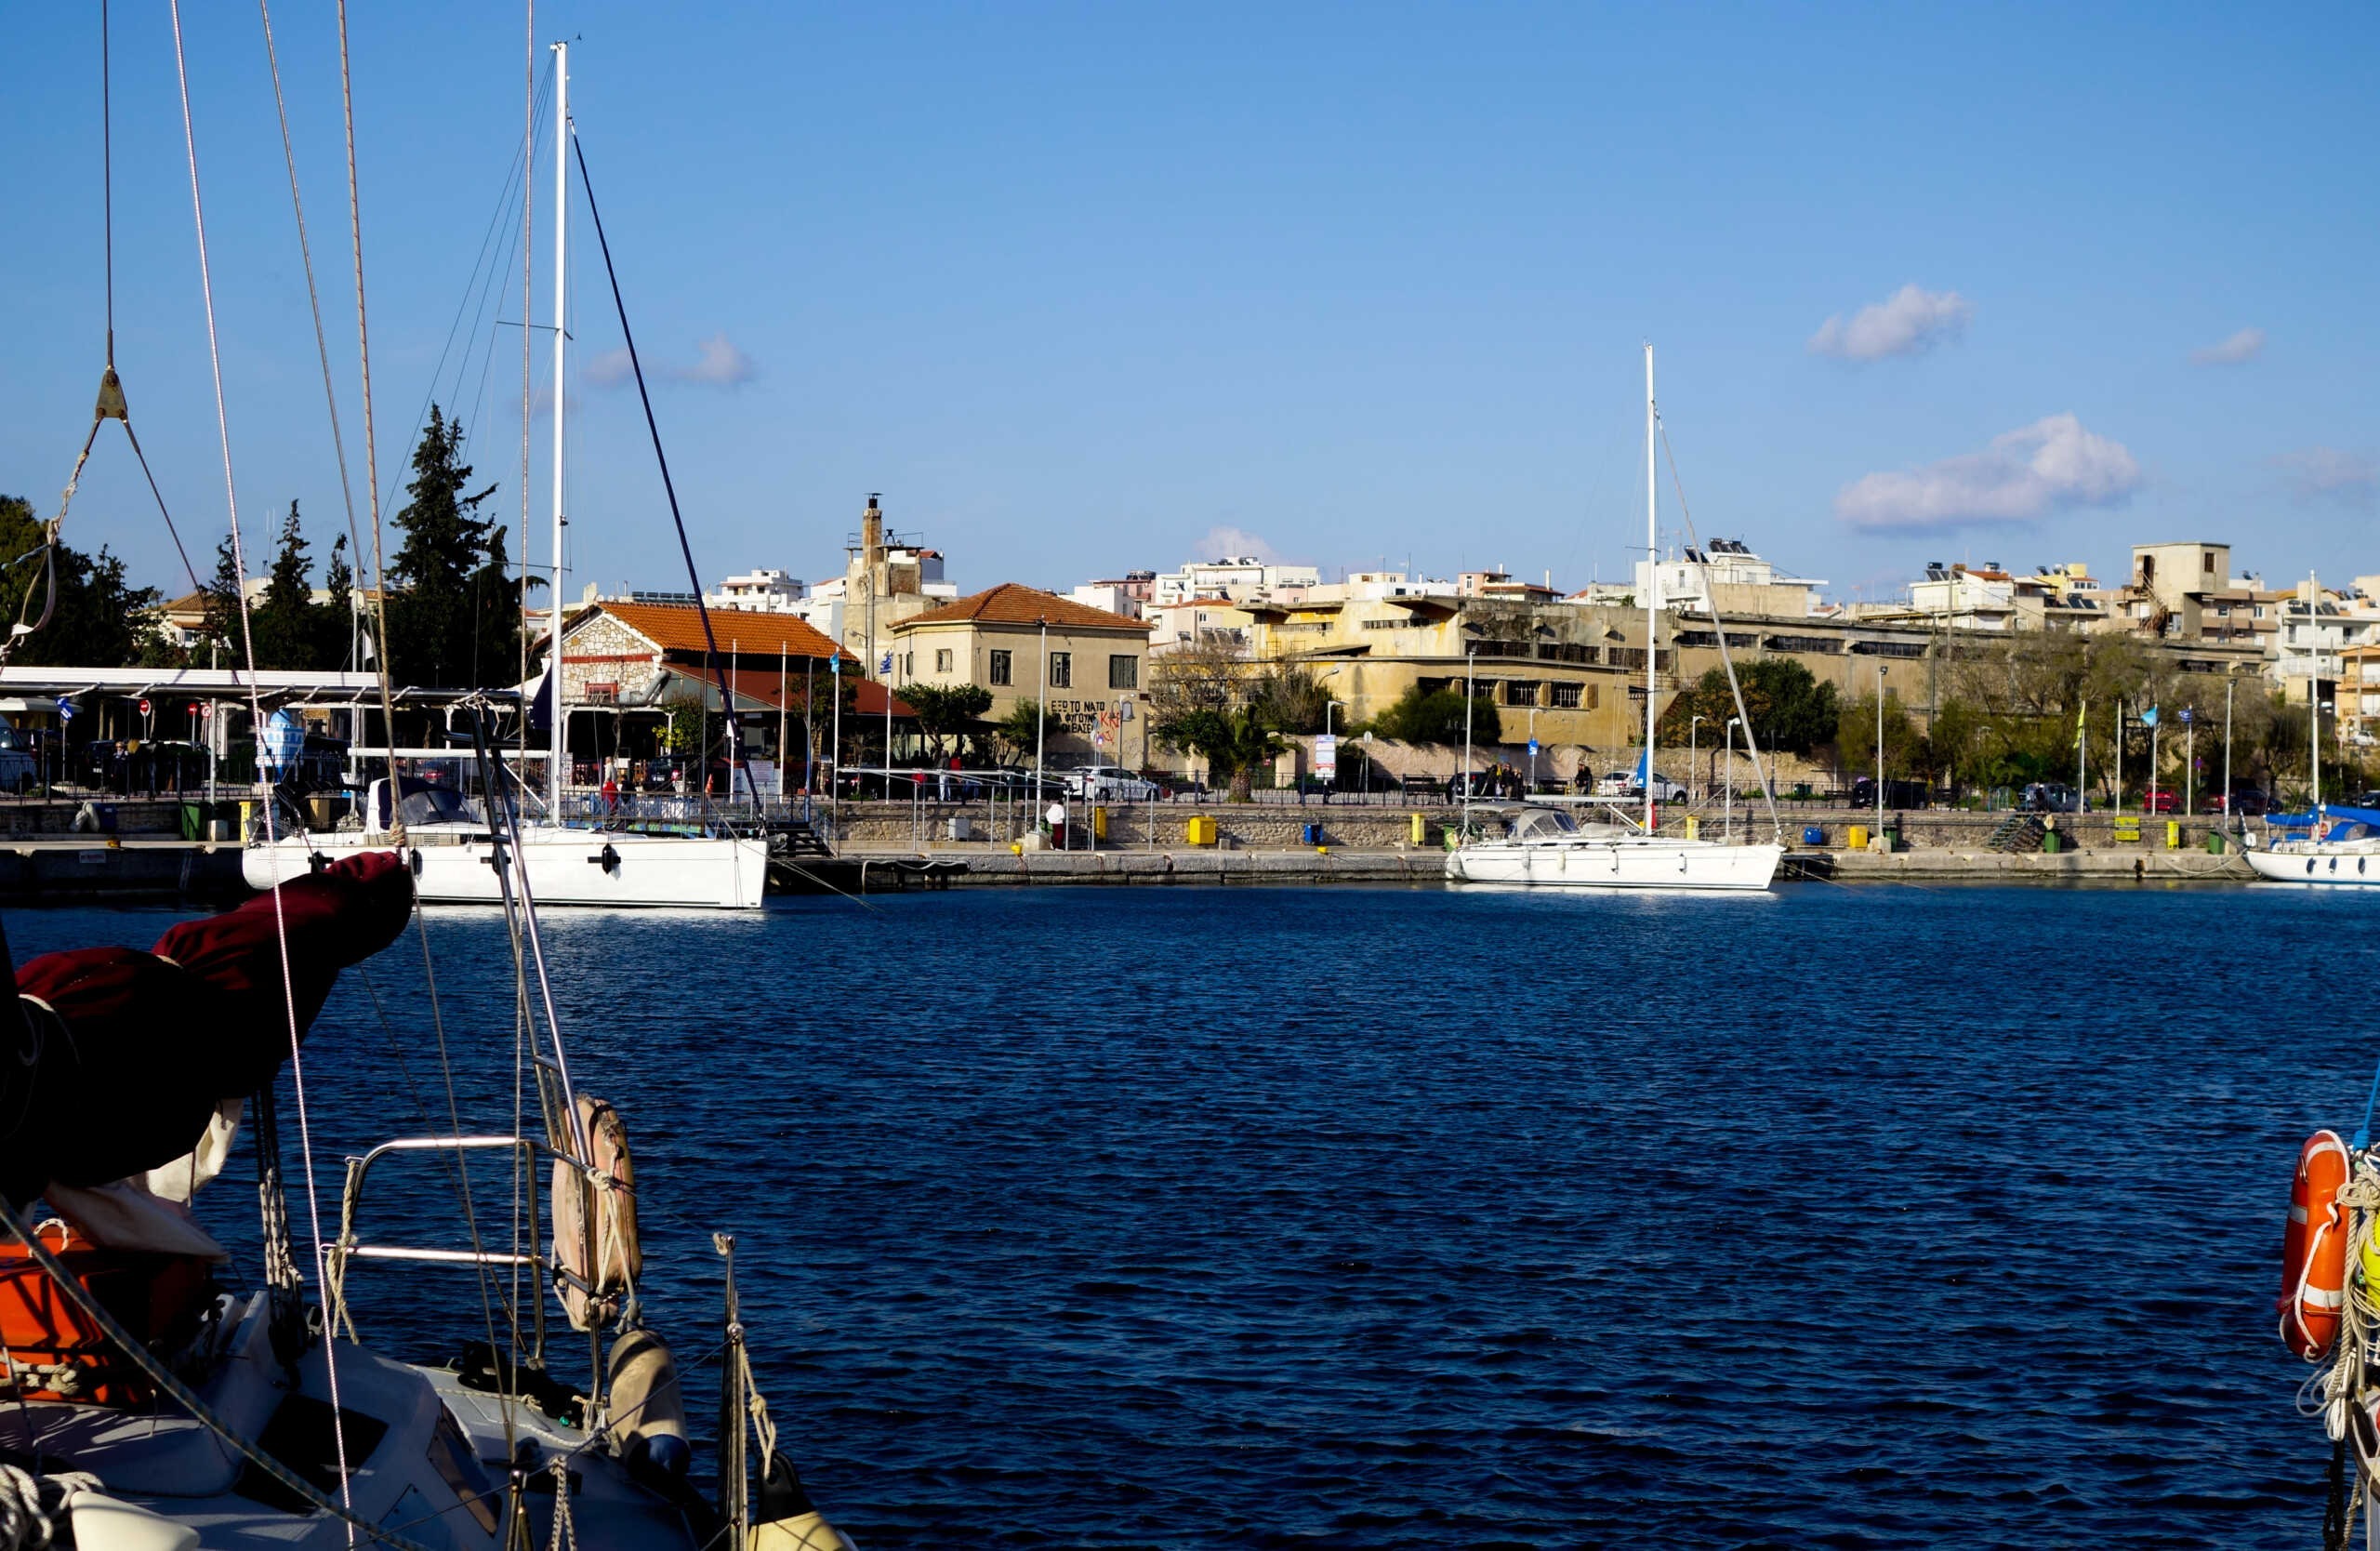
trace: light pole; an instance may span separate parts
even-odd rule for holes
[[[1527,709],[1528,785],[1529,792],[1533,794],[1536,782],[1537,743],[1534,732],[1534,720],[1538,708],[1533,706]]]
[[[1739,717],[1729,717],[1726,728],[1726,773],[1723,783],[1723,829],[1728,842],[1732,844],[1732,762],[1733,758],[1732,744],[1733,729],[1741,722]]]
[[[2233,697],[2238,664],[2233,663],[2226,670],[2226,709],[2224,741],[2224,774],[2223,799],[2227,828],[2236,832],[2239,828],[2236,822],[2236,801],[2232,786],[2232,759]]]
[[[2195,720],[2195,707],[2185,707],[2182,713],[2186,733],[2185,800],[2183,813],[2187,816],[2194,811],[2195,792],[2194,738]]]
[[[1878,668],[1877,744],[1876,756],[1876,817],[1877,832],[1880,836],[1884,831],[1884,714],[1885,683],[1889,668],[1880,661]]]
[[[1461,820],[1466,837],[1472,783],[1471,773],[1473,754],[1474,684],[1476,645],[1467,645],[1466,658],[1465,728],[1464,756],[1462,775],[1462,806]]]
[[[1038,822],[1041,815],[1039,812],[1046,738],[1046,721],[1048,677],[1047,627],[1046,616],[1038,616],[1037,621],[1039,628],[1039,684],[1037,704],[1037,736],[1034,775],[1033,816]]]
[[[1691,807],[1699,802],[1699,723],[1702,717],[1698,713],[1691,715],[1689,726],[1689,780],[1688,803]]]

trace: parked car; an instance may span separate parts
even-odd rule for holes
[[[1064,789],[1069,796],[1085,801],[1099,802],[1130,803],[1156,801],[1160,793],[1155,784],[1117,766],[1093,765],[1082,767],[1064,773]]]
[[[1595,783],[1594,791],[1597,796],[1642,798],[1645,794],[1645,786],[1637,781],[1633,771],[1619,771],[1606,776]],[[1687,799],[1687,789],[1682,784],[1657,773],[1651,777],[1653,800],[1657,802],[1682,802]]]
[[[2145,789],[2137,794],[2141,812],[2162,815],[2178,814],[2181,810],[2181,795],[2174,789],[2161,787],[2152,791]]]
[[[1885,781],[1883,804],[1889,809],[1914,809],[1929,806],[1931,792],[1924,781],[1896,778]],[[1848,805],[1855,808],[1872,809],[1879,803],[1876,783],[1872,776],[1861,776],[1854,780],[1848,794]]]
[[[33,746],[24,734],[12,726],[0,725],[0,790],[21,794],[30,793],[40,781],[39,764]]]
[[[2017,806],[2024,811],[2052,813],[2069,813],[2082,811],[2082,803],[2073,789],[2059,782],[2035,782],[2025,787]]]
[[[2267,793],[2254,788],[2241,787],[2234,789],[2228,797],[2222,793],[2212,794],[2204,802],[2207,812],[2245,816],[2261,816],[2270,811],[2272,804]]]

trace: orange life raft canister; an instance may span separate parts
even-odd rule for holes
[[[2337,1199],[2349,1175],[2350,1161],[2347,1147],[2335,1133],[2326,1130],[2316,1133],[2304,1146],[2296,1169],[2284,1243],[2284,1276],[2278,1306],[2281,1339],[2307,1361],[2318,1361],[2333,1348],[2341,1323],[2349,1228],[2348,1211]]]

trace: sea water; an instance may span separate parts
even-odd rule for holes
[[[1798,885],[1752,899],[1358,889],[1004,889],[784,902],[741,917],[554,912],[542,934],[575,1080],[626,1118],[644,1223],[643,1312],[678,1348],[698,1426],[717,1385],[721,1265],[709,1233],[732,1229],[745,1319],[778,1435],[825,1508],[866,1546],[2306,1545],[2318,1538],[2328,1443],[2292,1406],[2305,1370],[2273,1334],[2280,1241],[2295,1148],[2315,1126],[2354,1127],[2380,1050],[2371,1007],[2377,898],[2265,888],[1945,889]],[[316,1192],[292,1191],[301,1260],[337,1227],[341,1160],[391,1135],[448,1133],[490,1132],[513,1125],[517,1006],[500,916],[437,911],[427,923],[440,1013],[433,1020],[413,935],[342,983],[305,1050]],[[443,1168],[416,1158],[377,1167],[357,1226],[365,1240],[504,1249],[526,1232],[499,1165],[480,1154],[469,1223]],[[394,1354],[434,1360],[502,1326],[467,1271],[376,1266],[353,1274],[363,1333]],[[10,914],[15,951],[152,939],[168,915],[76,909]],[[253,1275],[254,1197],[244,1158],[205,1204]],[[583,1372],[586,1344],[550,1319],[556,1369]],[[283,1130],[294,1177],[301,1138],[285,1073]]]

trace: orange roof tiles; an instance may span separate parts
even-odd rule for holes
[[[754,611],[710,609],[711,629],[721,655],[826,658],[840,655],[856,661],[807,622],[791,616]],[[700,611],[693,605],[604,601],[595,606],[652,641],[665,652],[701,654],[707,649]]]
[[[1052,627],[1128,630],[1145,636],[1150,628],[1148,622],[1085,605],[1061,596],[1015,583],[1005,583],[916,616],[894,626],[896,631],[922,625],[972,622],[1033,626],[1045,621]]]

